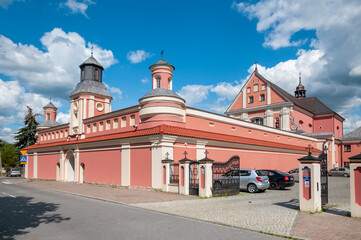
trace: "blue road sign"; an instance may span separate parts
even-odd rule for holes
[[[26,164],[27,160],[27,156],[20,156],[20,162],[25,162]]]

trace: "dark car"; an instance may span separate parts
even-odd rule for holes
[[[294,177],[283,172],[276,170],[260,170],[262,171],[269,177],[270,185],[270,189],[283,189],[287,187],[291,187],[295,185]]]

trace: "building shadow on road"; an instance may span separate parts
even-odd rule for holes
[[[29,232],[28,228],[34,228],[38,227],[42,223],[46,224],[51,223],[60,223],[61,221],[70,220],[70,217],[64,218],[60,214],[54,213],[58,208],[58,204],[42,202],[33,202],[32,199],[34,198],[26,197],[18,197],[14,198],[10,197],[0,197],[0,238],[5,239],[15,239],[15,236],[19,235],[23,235]]]
[[[291,199],[290,201],[284,202],[279,202],[274,204],[276,205],[288,208],[290,209],[299,210],[299,200],[297,199]]]

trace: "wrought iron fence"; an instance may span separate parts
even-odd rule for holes
[[[213,186],[212,188],[213,196],[228,195],[238,194],[240,185],[239,171],[238,170],[240,167],[240,160],[239,156],[234,156],[226,162],[214,162],[212,167],[213,173]]]
[[[171,164],[170,165],[170,184],[179,184],[179,163],[173,163]]]

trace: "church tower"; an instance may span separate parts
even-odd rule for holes
[[[102,81],[102,72],[104,69],[100,63],[94,58],[92,54],[87,60],[80,65],[80,82],[76,86],[75,90],[70,94],[71,101],[70,118],[70,135],[80,135],[84,133],[83,119],[92,117],[111,112],[111,102],[112,98]]]
[[[139,98],[140,109],[139,114],[142,125],[155,126],[155,125],[164,124],[175,126],[183,126],[185,122],[185,100],[174,92],[172,89],[172,82],[173,72],[176,68],[162,58],[158,61],[149,67],[152,78],[152,90],[140,99]]]
[[[57,108],[58,107],[54,106],[52,102],[50,101],[47,105],[43,107],[44,111],[44,121],[38,125],[37,129],[45,129],[51,127],[58,126],[59,124],[56,120]]]
[[[295,93],[295,97],[301,99],[306,98],[306,91],[304,86],[302,85],[301,80],[301,72],[299,75],[299,84],[296,88],[296,91],[293,93]]]

